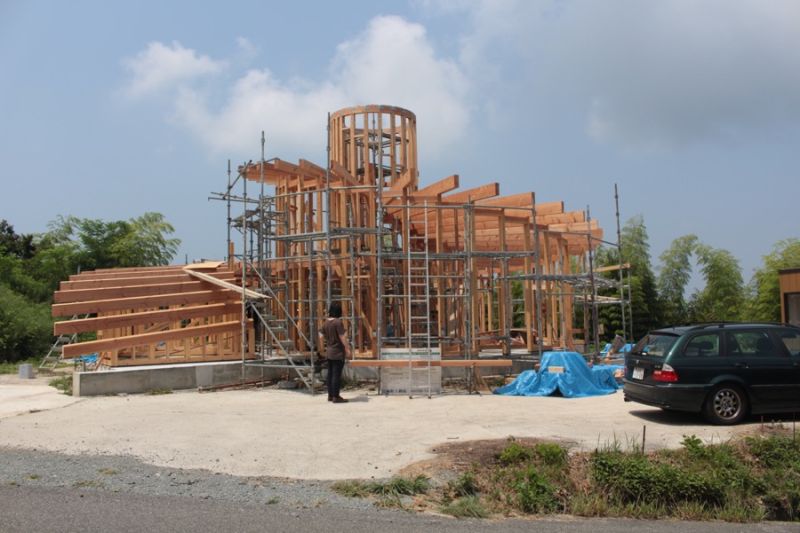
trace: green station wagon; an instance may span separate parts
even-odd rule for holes
[[[782,324],[734,323],[721,323],[681,327],[672,327],[652,331],[638,342],[625,359],[624,399],[670,410],[701,412],[714,424],[737,424],[749,414],[800,412],[800,327]]]

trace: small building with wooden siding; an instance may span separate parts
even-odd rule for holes
[[[800,325],[800,268],[792,268],[779,271],[779,278],[781,309],[781,317],[783,322]]]

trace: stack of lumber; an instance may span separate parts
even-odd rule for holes
[[[54,324],[54,335],[79,335],[79,342],[64,345],[63,354],[65,358],[96,353],[102,366],[148,365],[180,362],[233,360],[241,358],[242,310],[241,289],[236,286],[237,274],[225,264],[215,262],[191,265],[191,269],[210,277],[211,281],[199,279],[182,266],[102,269],[80,273],[61,283],[60,288],[54,295],[53,317],[73,317]],[[252,322],[247,321],[247,334],[253,336]]]

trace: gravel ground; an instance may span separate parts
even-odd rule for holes
[[[43,451],[0,447],[0,485],[7,486],[71,488],[157,496],[184,496],[202,499],[210,499],[251,504],[272,504],[299,509],[323,508],[332,506],[338,509],[364,510],[374,508],[370,501],[354,498],[345,498],[330,490],[330,481],[304,481],[267,477],[243,477],[197,469],[181,469],[157,467],[128,456],[69,455]]]

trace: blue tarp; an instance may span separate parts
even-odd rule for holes
[[[518,376],[516,380],[509,384],[494,390],[494,394],[522,396],[549,396],[557,390],[565,397],[572,398],[612,394],[620,387],[613,374],[623,367],[619,365],[600,365],[590,368],[581,354],[574,352],[545,352],[542,358],[539,371],[531,370],[525,371]]]

